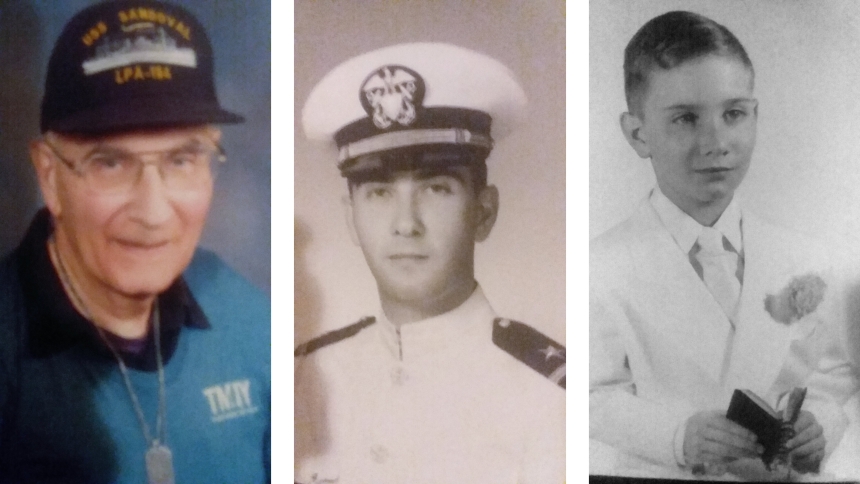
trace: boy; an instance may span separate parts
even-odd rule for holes
[[[632,38],[624,53],[625,92],[629,111],[621,115],[621,127],[628,142],[641,158],[650,158],[658,184],[630,218],[593,241],[591,249],[590,300],[590,399],[591,473],[636,474],[684,477],[691,473],[756,472],[762,450],[753,433],[724,417],[734,388],[750,389],[774,406],[794,386],[808,386],[809,393],[794,427],[796,434],[788,443],[796,471],[814,471],[838,440],[844,425],[844,414],[824,389],[844,384],[849,377],[842,353],[832,341],[833,295],[803,318],[784,315],[765,302],[787,292],[783,289],[800,276],[825,273],[828,265],[827,248],[789,231],[767,224],[741,208],[733,195],[748,169],[755,142],[758,103],[753,94],[754,70],[742,45],[726,28],[705,17],[690,12],[669,12],[646,23]]]
[[[474,245],[488,237],[497,217],[498,189],[488,184],[486,159],[502,126],[515,119],[526,103],[524,93],[505,66],[484,55],[447,44],[419,43],[387,47],[348,60],[329,73],[315,88],[304,107],[303,127],[310,138],[336,141],[340,152],[339,168],[350,189],[344,203],[353,240],[360,246],[378,287],[381,313],[298,346],[295,393],[295,480],[302,483],[321,482],[427,483],[456,482],[528,483],[563,482],[564,476],[564,347],[525,325],[496,316],[474,276]]]

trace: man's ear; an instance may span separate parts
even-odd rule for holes
[[[478,201],[476,227],[476,242],[483,242],[489,235],[497,219],[499,208],[499,195],[497,187],[489,185],[482,189],[478,196]]]
[[[650,158],[651,154],[647,139],[643,131],[643,123],[640,117],[629,112],[624,112],[620,118],[620,125],[626,139],[631,146],[641,158]]]
[[[61,206],[59,194],[57,175],[57,163],[54,162],[50,149],[42,139],[35,139],[30,142],[29,147],[30,157],[36,172],[37,177],[45,204],[55,219],[59,217],[61,213]]]
[[[354,213],[351,193],[343,196],[341,200],[348,229],[352,240],[355,245],[360,246],[360,241],[354,223]]]

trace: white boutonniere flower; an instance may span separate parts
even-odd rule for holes
[[[812,273],[794,277],[787,286],[775,295],[768,294],[765,299],[765,308],[774,320],[787,325],[794,325],[815,312],[824,298],[827,285],[819,275]],[[808,323],[801,322],[800,326],[810,326],[805,331],[798,329],[803,334],[809,333],[814,327],[815,321]]]

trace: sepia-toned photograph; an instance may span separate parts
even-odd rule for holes
[[[4,0],[0,2],[0,324],[0,482],[84,483],[271,482],[270,247],[271,58],[269,1],[150,0]]]
[[[857,82],[860,77],[860,5],[849,1],[807,2],[737,0],[694,2],[671,0],[643,2],[613,0],[589,4],[589,473],[596,482],[616,476],[694,480],[840,482],[860,480],[860,310],[860,179],[856,167],[860,146],[854,131],[860,111]]]
[[[295,397],[294,473],[296,482],[440,483],[445,482],[544,483],[565,480],[565,260],[565,3],[560,1],[412,2],[377,1],[357,3],[301,0],[295,3],[295,267]]]

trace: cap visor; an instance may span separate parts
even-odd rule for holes
[[[235,124],[245,121],[243,116],[222,109],[219,105],[212,103],[177,100],[173,102],[164,101],[157,103],[148,102],[143,100],[103,105],[95,109],[82,111],[50,123],[44,129],[64,133],[93,134],[186,125],[213,124]]]

